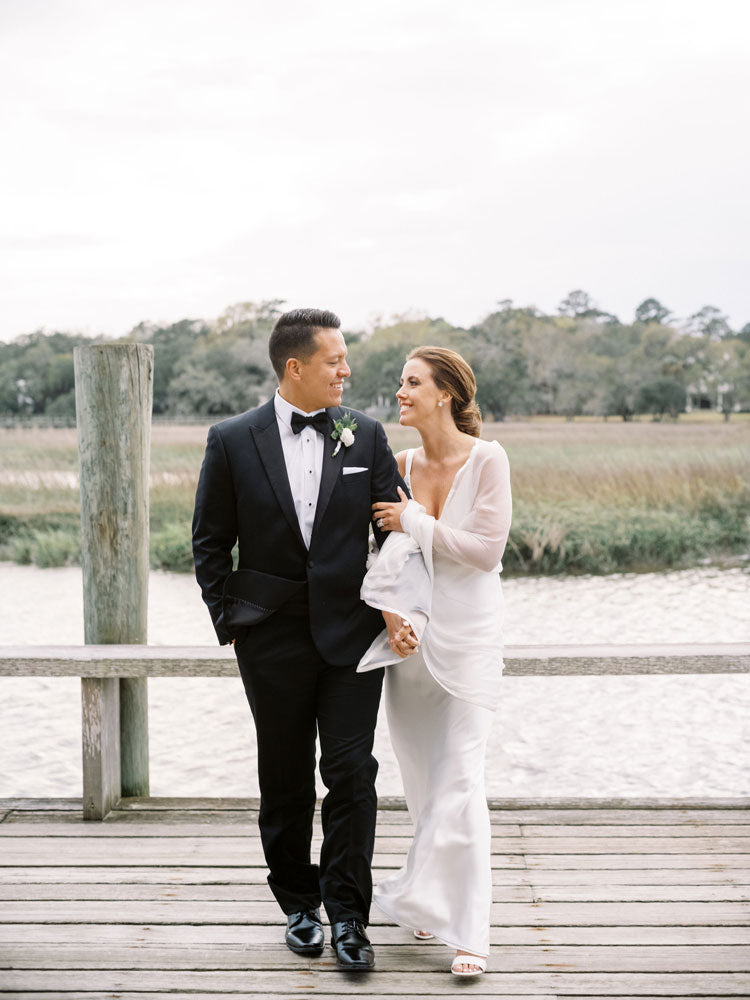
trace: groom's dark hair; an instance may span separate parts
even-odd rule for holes
[[[316,347],[315,334],[322,329],[339,329],[341,324],[339,317],[331,311],[315,309],[295,309],[281,315],[274,326],[269,342],[269,356],[279,381],[283,379],[286,369],[286,363],[291,358],[306,360],[315,353]]]

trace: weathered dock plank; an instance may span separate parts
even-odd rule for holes
[[[548,854],[542,855],[525,855],[526,867],[530,869],[557,870],[612,870],[632,868],[651,868],[662,870],[673,868],[713,868],[730,870],[747,865],[747,853],[730,855],[706,853],[682,854],[652,854],[634,855],[613,853],[590,855],[579,854],[565,855]]]
[[[614,995],[597,993],[577,994],[564,993],[558,988],[558,993],[544,993],[515,990],[511,993],[504,992],[491,994],[493,1000],[515,1000],[522,995],[525,1000],[559,1000],[563,997],[567,1000],[589,1000],[594,995],[600,1000],[623,1000],[623,994]],[[743,991],[719,994],[662,992],[661,994],[633,992],[629,996],[644,1000],[663,1000],[667,997],[683,1000],[688,996],[696,996],[703,1000],[725,1000],[729,997],[747,1000],[747,993]],[[164,1000],[165,994],[141,991],[135,992],[117,990],[116,994],[109,992],[85,992],[85,1000]],[[227,993],[195,991],[188,993],[170,990],[168,995],[173,1000],[227,1000]],[[23,1000],[71,1000],[72,994],[52,991],[41,993],[22,993]],[[382,1000],[383,995],[406,997],[403,993],[373,993],[366,990],[373,980],[368,979],[364,990],[360,988],[350,994],[360,1000]],[[290,993],[284,991],[273,993],[273,1000],[309,1000],[311,996],[320,997],[320,992],[311,993],[307,991]],[[473,990],[470,984],[456,984],[461,993],[441,993],[442,1000],[461,1000]],[[256,1000],[259,994],[232,991],[232,1000]],[[421,993],[408,996],[425,996]]]
[[[79,944],[83,941],[93,944],[193,945],[228,944],[247,946],[280,944],[283,934],[283,920],[267,923],[227,924],[90,924],[86,923],[58,924],[0,924],[0,943]],[[671,925],[647,926],[553,926],[520,925],[491,927],[492,946],[591,946],[720,945],[750,947],[750,926]],[[410,944],[414,941],[408,930],[397,926],[376,925],[371,934],[378,944]]]
[[[296,996],[353,996],[352,976],[339,973],[331,956],[329,970],[305,968],[267,971],[258,969],[196,971],[174,970],[10,970],[5,973],[5,991],[67,991],[85,995],[91,991],[141,991],[156,994],[171,991],[231,994],[237,992],[252,996],[277,996],[280,990]],[[597,996],[603,994],[633,997],[648,995],[682,997],[712,994],[747,998],[750,987],[750,973],[674,973],[662,972],[632,973],[575,973],[548,971],[527,973],[488,972],[471,983],[471,994],[495,997],[504,993],[522,995],[532,994]],[[424,965],[409,973],[384,971],[359,976],[355,982],[370,988],[380,996],[456,996],[457,982],[443,969],[431,968],[425,960]]]
[[[120,900],[229,901],[271,902],[272,896],[265,880],[254,884],[179,884],[168,882],[146,884],[82,883],[0,884],[0,901],[51,901]],[[750,900],[750,885],[614,885],[599,882],[593,885],[555,886],[523,884],[494,886],[493,901],[497,903],[514,902],[739,902]]]
[[[540,800],[536,799],[488,799],[491,825],[539,825],[553,829],[569,826],[692,826],[699,829],[708,824],[748,826],[750,822],[750,797],[730,799],[608,799],[586,798]],[[257,823],[258,799],[178,798],[123,798],[103,821],[103,825],[125,823],[165,825],[175,823]],[[0,807],[9,811],[9,820],[22,822],[79,822],[82,816],[81,799],[1,799]],[[413,826],[402,799],[381,798],[377,816],[379,824]]]
[[[159,899],[167,901],[258,902],[273,902],[273,897],[264,879],[263,884],[237,885],[177,885],[168,883],[145,885],[119,884],[67,884],[12,886],[0,884],[0,901],[83,901],[87,900],[132,901]],[[750,897],[750,887],[712,886],[705,889],[686,887],[698,895],[698,901],[720,900],[725,901],[740,901]],[[510,885],[495,887],[493,894],[494,902],[534,902],[539,893],[530,886]]]
[[[173,945],[47,944],[16,943],[5,947],[0,958],[0,969],[97,970],[131,970],[150,969],[190,971],[228,970],[245,971],[251,963],[253,970],[278,971],[305,969],[327,971],[331,968],[331,951],[318,958],[291,957],[284,944],[254,945],[250,947],[223,944],[210,947]],[[717,972],[750,972],[750,951],[745,946],[635,946],[628,948],[602,945],[585,948],[560,946],[500,946],[492,954],[492,968],[505,973],[545,972],[556,969],[572,972],[662,972],[675,968],[694,973]],[[395,945],[381,943],[374,931],[372,936],[380,964],[392,972],[411,974],[415,971],[444,971],[448,958],[447,950],[439,945],[410,943]]]
[[[544,993],[516,990],[512,993],[491,993],[493,1000],[516,1000],[521,995],[527,1000],[559,1000],[563,997],[567,1000],[589,1000],[594,995],[600,1000],[623,1000],[623,995],[601,994],[570,994],[566,992]],[[744,991],[719,994],[663,992],[659,994],[634,992],[629,995],[642,1000],[664,1000],[669,997],[682,1000],[689,996],[700,997],[700,1000],[725,1000],[730,997],[747,1000],[748,994]],[[85,1000],[164,1000],[165,993],[119,991],[115,992],[85,992]],[[173,1000],[227,1000],[227,993],[194,991],[187,993],[170,990],[168,995]],[[71,1000],[72,994],[53,992],[17,994],[27,1000]],[[312,997],[319,997],[324,994],[297,991],[293,993],[283,991],[274,993],[272,1000],[308,1000]],[[360,1000],[382,1000],[383,995],[406,997],[403,993],[388,994],[365,992],[361,988],[350,994]],[[440,993],[443,1000],[462,1000],[471,990],[470,984],[456,984],[461,993]],[[231,992],[232,1000],[256,1000],[258,993]],[[425,995],[420,993],[408,996],[421,996]]]
[[[542,837],[524,836],[523,849],[533,854],[568,854],[577,853],[591,855],[617,853],[642,855],[667,853],[736,854],[750,853],[750,840],[746,837],[723,836],[707,837],[693,837],[685,836],[677,838],[659,837],[585,837],[581,836],[559,837]],[[493,844],[499,852],[506,852],[518,846],[517,841],[512,838],[493,838]],[[392,842],[386,841],[385,850],[392,848]]]
[[[605,824],[594,825],[574,824],[559,822],[553,826],[524,823],[523,831],[526,838],[548,838],[563,839],[573,837],[602,838],[689,838],[740,837],[750,839],[750,816],[743,822],[735,822],[729,830],[726,824],[716,823],[685,823],[643,825]],[[511,825],[500,828],[504,835],[514,829]],[[493,826],[493,833],[500,835],[499,830]]]
[[[2,842],[4,862],[11,865],[51,865],[57,860],[60,864],[103,865],[112,866],[140,864],[147,866],[209,864],[255,866],[263,864],[263,856],[259,840],[250,838],[168,838],[163,841],[158,838],[52,838],[48,841],[42,840],[9,837]],[[381,867],[401,867],[404,852],[390,853],[376,848],[374,863]],[[514,854],[495,854],[498,866],[524,868],[523,856],[519,846]]]
[[[750,903],[744,902],[604,902],[576,902],[492,903],[491,922],[507,926],[533,924],[549,926],[562,925],[570,926],[685,925],[743,926],[750,922]],[[0,922],[26,923],[121,923],[125,924],[168,923],[249,923],[248,904],[241,902],[196,902],[170,901],[155,898],[146,901],[113,899],[102,901],[57,901],[54,907],[47,901],[7,901],[3,904]],[[275,902],[259,901],[252,905],[253,921],[279,923],[279,911]],[[387,918],[374,911],[371,916],[373,926],[387,923]]]
[[[266,865],[226,867],[220,864],[211,867],[191,866],[112,867],[12,866],[0,867],[0,885],[25,885],[67,883],[142,884],[209,884],[266,885]],[[750,867],[735,868],[719,865],[706,868],[677,868],[661,870],[655,868],[595,869],[572,869],[552,870],[516,868],[495,868],[492,872],[493,885],[506,885],[598,887],[602,884],[631,886],[686,885],[750,885]],[[374,865],[375,882],[385,873],[386,869]]]
[[[163,832],[153,824],[136,824],[127,821],[123,825],[103,822],[100,829],[94,829],[92,824],[84,825],[70,821],[45,824],[16,821],[11,819],[0,827],[0,843],[6,837],[15,837],[47,839],[54,838],[111,838],[150,837],[162,840],[170,838],[199,837],[219,838],[226,837],[257,838],[257,823],[223,825],[209,823],[165,824]],[[383,850],[400,849],[410,840],[413,831],[411,826],[395,824],[381,824],[378,828],[378,841]],[[501,850],[508,844],[518,845],[522,830],[518,823],[493,827],[493,844]],[[735,828],[720,827],[713,836],[735,836]],[[318,846],[323,838],[317,837]],[[750,848],[750,836],[747,843]]]
[[[4,998],[22,998],[26,1000],[112,1000],[163,1000],[166,994],[173,1000],[227,1000],[228,993],[205,992],[201,990],[192,990],[188,993],[170,989],[167,993],[161,992],[119,990],[115,992],[87,991],[83,993],[77,993],[53,991],[39,993],[23,991],[3,994]],[[310,1000],[313,996],[317,998],[326,995],[316,991],[312,994],[307,988],[303,991],[298,989],[294,992],[278,991],[272,994],[274,1000]],[[356,996],[358,1000],[382,1000],[382,993],[374,994],[361,988],[348,995]],[[525,1000],[558,1000],[558,994],[532,992],[523,994]],[[232,990],[229,996],[234,1000],[255,1000],[263,994]],[[512,994],[500,993],[492,994],[493,1000],[517,1000],[518,992]],[[466,986],[461,993],[440,994],[446,1000],[461,1000],[465,995]],[[724,1000],[729,994],[724,994],[720,997],[701,994],[701,1000]],[[372,978],[366,978],[365,988],[372,986]],[[398,993],[392,995],[404,998],[406,994]],[[643,998],[643,1000],[655,1000],[655,998]],[[663,1000],[663,994],[658,1000]]]
[[[564,825],[553,827],[516,823],[492,824],[493,845],[501,851],[505,849],[505,842],[515,845],[523,830],[524,847],[538,851],[536,844],[553,848],[565,846],[566,841],[580,841],[583,837],[601,841],[618,841],[617,849],[626,849],[628,840],[640,852],[644,841],[654,842],[668,850],[672,847],[667,841],[678,840],[683,853],[692,846],[704,847],[709,838],[724,851],[750,849],[750,819],[744,824],[736,823],[730,826],[722,824],[688,825],[621,826],[609,825],[588,826]],[[254,836],[257,832],[257,821],[222,823],[207,819],[201,822],[162,824],[106,821],[95,831],[91,825],[81,826],[79,817],[71,816],[46,823],[26,820],[21,814],[11,814],[0,827],[0,837],[48,838],[59,837],[157,837],[161,839],[172,837],[223,837]],[[412,837],[413,827],[405,823],[379,823],[378,828],[379,842],[385,850],[391,849],[390,841],[400,841],[396,846],[400,848],[403,840]]]

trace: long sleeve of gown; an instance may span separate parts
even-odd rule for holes
[[[433,550],[474,569],[490,572],[499,569],[510,529],[512,506],[509,465],[505,451],[496,441],[484,457],[475,473],[477,478],[473,506],[457,526],[451,526],[427,514],[422,506],[411,500],[401,516],[401,527],[416,540],[423,541],[427,529],[431,528]]]

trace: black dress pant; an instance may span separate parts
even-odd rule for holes
[[[316,908],[322,901],[331,922],[354,917],[368,923],[372,891],[371,863],[373,853],[377,806],[375,783],[378,765],[372,753],[375,727],[383,680],[383,670],[356,674],[356,664],[341,667],[326,663],[317,652],[311,638],[307,608],[283,609],[251,628],[235,645],[239,668],[256,725],[260,798],[259,827],[272,891],[285,914]],[[320,773],[327,792],[322,805],[323,840],[319,866],[311,861],[311,841],[315,802],[316,730],[320,741]]]

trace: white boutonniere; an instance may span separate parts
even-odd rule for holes
[[[342,444],[348,448],[353,444],[355,439],[354,432],[357,428],[357,423],[352,418],[348,411],[342,418],[334,422],[334,428],[330,437],[338,442],[332,456],[336,456],[340,449]]]

